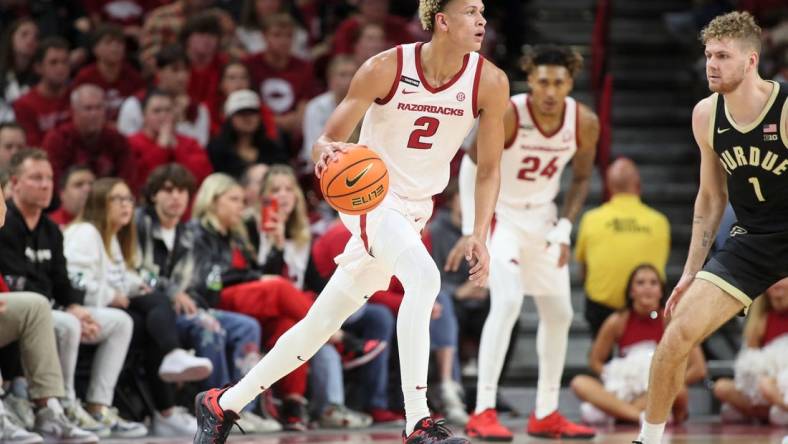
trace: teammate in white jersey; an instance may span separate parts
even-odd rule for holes
[[[513,96],[504,118],[506,141],[501,168],[501,189],[496,209],[496,224],[490,241],[491,265],[490,275],[491,307],[483,329],[479,353],[479,370],[476,409],[466,426],[467,436],[500,441],[512,440],[512,433],[498,421],[495,406],[497,386],[513,327],[520,313],[524,293],[533,296],[540,318],[537,336],[539,367],[536,406],[529,419],[527,430],[530,435],[553,438],[594,438],[594,430],[568,421],[558,411],[558,401],[572,314],[568,265],[570,236],[573,222],[580,213],[588,192],[599,133],[598,119],[590,109],[568,96],[573,86],[573,78],[582,64],[581,56],[572,51],[552,46],[538,48],[523,60],[531,93]],[[460,187],[463,210],[463,232],[468,235],[472,223],[474,161],[476,154],[474,146],[463,160],[460,175]],[[559,217],[554,201],[559,191],[562,171],[571,160],[572,180]],[[463,237],[447,260],[448,269],[457,269],[465,242]]]
[[[339,151],[348,151],[347,139],[360,119],[364,118],[360,141],[381,155],[390,172],[390,189],[382,205],[363,216],[340,216],[353,235],[343,253],[336,258],[338,268],[304,319],[282,336],[269,353],[238,384],[226,389],[212,389],[197,396],[196,405],[199,428],[194,443],[222,443],[244,405],[306,360],[376,291],[387,288],[391,275],[396,275],[406,291],[399,311],[397,327],[406,418],[403,440],[407,444],[468,443],[466,439],[453,437],[441,421],[432,421],[426,401],[430,314],[440,286],[440,274],[418,235],[432,213],[432,196],[443,190],[449,179],[449,163],[478,115],[478,171],[476,185],[476,225],[464,253],[473,262],[470,279],[484,286],[490,262],[485,243],[499,188],[499,168],[504,139],[503,119],[509,92],[508,79],[498,68],[478,55],[485,29],[484,6],[482,0],[420,0],[422,25],[433,34],[429,43],[405,45],[381,53],[368,60],[355,75],[348,93],[326,123],[324,133],[312,147],[318,178]]]

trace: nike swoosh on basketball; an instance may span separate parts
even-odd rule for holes
[[[405,89],[403,89],[402,92],[402,94],[414,94],[418,92],[419,91],[409,91]]]
[[[722,129],[718,127],[717,130],[717,134],[721,134],[726,132],[732,128],[728,128]]]
[[[346,177],[346,183],[347,187],[353,187],[371,168],[373,164],[371,163],[366,167],[358,174],[352,179],[348,177],[347,179]]]

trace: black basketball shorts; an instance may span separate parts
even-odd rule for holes
[[[753,300],[778,281],[788,276],[788,232],[782,232],[762,234],[752,234],[742,227],[734,225],[731,230],[730,236],[696,276],[696,278],[711,282],[744,304],[746,310]]]

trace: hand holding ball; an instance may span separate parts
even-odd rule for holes
[[[354,215],[365,214],[379,205],[383,200],[388,190],[389,178],[386,166],[377,153],[362,145],[356,145],[344,153],[337,151],[338,161],[329,161],[320,179],[320,186],[324,197],[329,204],[338,211],[345,214]]]

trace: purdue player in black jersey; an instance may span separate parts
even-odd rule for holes
[[[715,18],[700,34],[705,47],[706,71],[709,88],[714,94],[700,101],[693,110],[692,123],[693,133],[701,152],[700,185],[696,201],[690,249],[683,273],[666,306],[666,313],[671,320],[653,357],[645,416],[637,443],[660,444],[671,405],[682,382],[691,348],[745,308],[767,288],[788,275],[788,100],[788,95],[777,83],[763,80],[758,73],[761,31],[749,13],[733,12]],[[704,264],[729,196],[738,219],[723,247]]]

